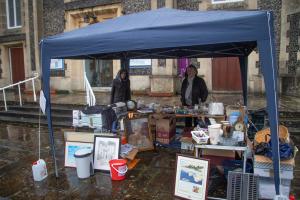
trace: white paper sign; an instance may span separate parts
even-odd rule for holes
[[[43,92],[41,89],[40,94],[40,102],[39,100],[41,111],[42,109],[42,113],[45,114],[46,104],[46,100]]]
[[[50,69],[55,70],[63,70],[64,68],[64,63],[63,59],[51,59],[50,68]]]

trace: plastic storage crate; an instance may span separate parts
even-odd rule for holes
[[[230,171],[228,176],[227,195],[227,200],[258,200],[259,196],[259,188],[260,186],[258,180],[258,176],[253,174],[245,173],[234,172]]]
[[[256,133],[256,132],[261,130],[265,127],[267,119],[267,113],[264,109],[262,110],[249,111],[249,115],[248,116],[251,122],[247,132],[248,136],[248,138],[252,140],[254,137]]]

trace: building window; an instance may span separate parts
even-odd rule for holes
[[[65,75],[66,64],[64,63],[64,59],[51,59],[50,68],[50,76],[55,77],[64,77]]]
[[[7,22],[8,28],[17,28],[21,27],[21,0],[6,0],[6,4],[7,18]]]
[[[129,72],[130,75],[150,75],[151,73],[152,66],[152,62],[151,59],[130,59],[130,63]]]
[[[88,59],[90,60],[85,60],[85,72],[88,80],[92,88],[93,87],[111,87],[113,79],[113,60],[112,60]]]

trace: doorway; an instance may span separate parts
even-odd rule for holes
[[[213,58],[212,61],[212,89],[215,91],[242,91],[242,86],[241,77],[240,66],[238,57],[224,57],[220,58]]]
[[[11,78],[13,83],[17,83],[17,82],[25,80],[25,76],[24,61],[24,56],[23,47],[10,47],[9,50],[10,63],[11,71]],[[21,88],[24,89],[25,89],[25,84],[21,84]]]

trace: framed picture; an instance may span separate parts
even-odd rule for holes
[[[140,117],[142,118],[127,119],[125,122],[125,135],[126,133],[128,143],[138,148],[139,151],[151,150],[154,149],[152,137],[149,126],[148,119],[147,117]]]
[[[176,167],[175,186],[174,195],[181,198],[186,199],[201,200],[205,200],[207,195],[209,174],[209,160],[191,157],[183,155],[177,155]]]
[[[76,167],[75,159],[74,155],[77,150],[84,148],[91,149],[92,151],[93,147],[93,143],[74,142],[71,142],[67,141],[65,147],[65,167]]]
[[[97,170],[108,171],[110,170],[109,161],[113,159],[117,159],[119,158],[121,142],[119,137],[109,136],[101,136],[95,135],[94,138],[94,152],[93,156],[94,164],[94,169]]]

